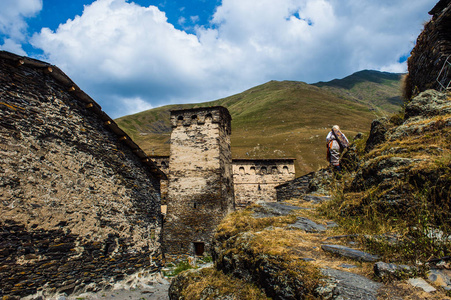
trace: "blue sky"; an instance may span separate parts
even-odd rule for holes
[[[310,83],[341,78],[363,69],[370,69],[394,72],[405,72],[407,59],[423,24],[431,18],[427,13],[435,4],[435,0],[258,0],[183,0],[179,1],[159,0],[70,0],[1,0],[0,21],[0,49],[43,60],[58,66],[87,93],[100,104],[110,116],[116,117],[167,104],[208,101],[228,96],[271,80],[296,80]]]

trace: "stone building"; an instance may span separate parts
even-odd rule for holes
[[[160,170],[166,174],[168,174],[169,170],[169,156],[149,156],[149,157],[155,164]],[[162,209],[162,213],[165,215],[166,214],[167,204],[166,206],[168,187],[168,182],[167,177],[160,180],[160,193]]]
[[[172,127],[169,163],[167,205],[167,214],[164,226],[163,243],[165,252],[171,254],[191,254],[202,255],[204,251],[209,251],[214,229],[228,212],[234,210],[231,146],[230,148],[231,117],[227,109],[223,107],[209,107],[203,108],[171,111],[171,123]]]
[[[295,174],[294,159],[286,158],[281,158],[277,159],[233,159],[233,174],[235,197],[235,202],[237,206],[244,206],[261,201],[277,201],[276,191],[275,187],[282,183],[295,179]]]
[[[166,177],[136,144],[102,111],[100,106],[81,90],[58,68],[44,62],[0,51],[0,271],[0,292],[3,296],[20,297],[36,293],[44,287],[50,293],[61,292],[79,292],[86,288],[99,288],[140,270],[158,272],[161,260],[160,243],[161,222],[159,188],[159,181]]]
[[[447,0],[440,0],[429,13],[433,17],[427,24],[426,22],[424,29],[417,39],[415,46],[408,60],[408,78],[406,82],[405,93],[408,98],[415,96],[428,89],[444,90],[446,88],[451,86],[451,1]]]

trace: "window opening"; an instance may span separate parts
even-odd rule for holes
[[[288,167],[286,166],[283,167],[283,172],[284,174],[288,174]]]

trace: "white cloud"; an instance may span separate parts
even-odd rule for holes
[[[15,52],[21,55],[25,54],[20,44],[25,41],[26,37],[27,24],[25,20],[26,18],[34,16],[42,9],[42,0],[2,0],[0,12],[0,38],[3,34],[4,37],[2,46],[0,39],[0,49]]]
[[[26,56],[26,52],[22,49],[22,45],[18,43],[11,39],[6,38],[4,41],[3,45],[0,45],[0,50],[2,50],[12,52],[19,55]]]
[[[200,18],[200,17],[196,15],[197,16],[192,16],[190,17],[191,23],[194,23],[192,24],[199,22]]]
[[[132,114],[151,109],[154,107],[139,97],[134,97],[136,98],[127,98],[119,99],[119,103],[123,104],[121,105],[122,109],[126,109],[125,111],[121,111],[121,115],[127,115]],[[119,115],[115,116],[112,117],[118,117]]]
[[[121,0],[98,0],[86,8],[82,15],[61,25],[55,32],[45,28],[33,37],[33,45],[44,50],[46,59],[58,65],[78,84],[103,106],[108,113],[115,114],[117,106],[124,103],[122,99],[140,99],[132,103],[149,103],[154,106],[170,103],[198,102],[217,99],[273,79],[280,80],[286,79],[313,82],[346,76],[356,71],[367,68],[391,71],[396,70],[405,70],[405,64],[398,64],[399,58],[409,53],[424,21],[428,18],[427,11],[433,7],[435,0],[419,0],[414,3],[409,0],[388,1],[322,0],[223,0],[212,19],[212,26],[197,26],[195,35],[178,30],[168,22],[164,13],[154,6],[144,7]]]

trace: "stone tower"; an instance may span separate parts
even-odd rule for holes
[[[230,138],[231,132],[231,117],[227,109],[223,107],[210,107],[171,111],[171,123],[172,127],[170,151],[167,214],[163,231],[163,246],[167,254],[179,254],[202,255],[205,251],[209,252],[214,230],[219,223],[227,213],[234,209],[234,200]]]

